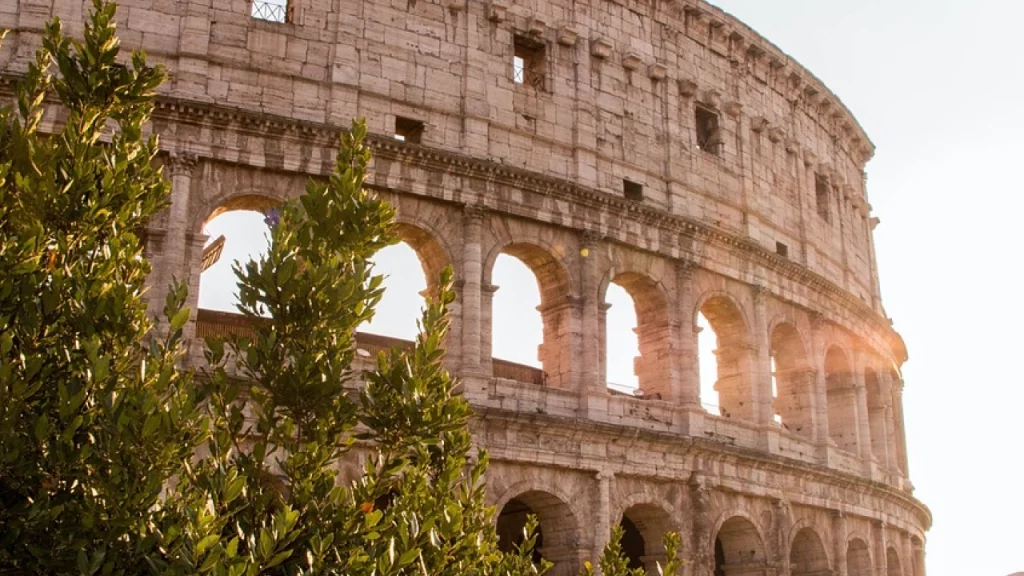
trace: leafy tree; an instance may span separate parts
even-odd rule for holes
[[[167,333],[155,334],[143,300],[147,265],[139,233],[167,203],[168,185],[153,161],[159,149],[156,139],[143,136],[164,71],[147,66],[142,53],[123,63],[114,25],[115,5],[95,0],[81,42],[65,38],[57,21],[47,26],[41,51],[16,90],[17,105],[0,113],[0,572],[38,574],[393,575],[406,574],[506,576],[543,573],[548,566],[532,564],[534,520],[516,554],[501,554],[484,495],[485,452],[474,454],[468,428],[469,406],[444,368],[442,342],[449,327],[448,308],[454,299],[451,271],[444,272],[421,320],[421,331],[412,350],[383,353],[365,374],[353,370],[355,328],[371,317],[381,294],[381,277],[374,275],[370,256],[395,240],[392,209],[362,187],[370,156],[361,122],[343,135],[334,172],[327,180],[310,182],[303,195],[274,214],[269,252],[258,261],[237,267],[242,313],[253,321],[253,335],[208,343],[209,370],[196,376],[181,367],[185,288],[174,285],[165,305]],[[67,111],[63,128],[51,136],[38,132],[48,95]],[[339,463],[365,453],[362,477],[349,484],[338,483]],[[609,551],[605,559],[609,576],[617,567]]]
[[[155,139],[143,137],[143,126],[150,116],[154,91],[166,76],[160,68],[149,68],[137,53],[127,65],[118,62],[118,45],[113,26],[114,6],[96,3],[80,43],[64,37],[57,22],[47,25],[42,47],[16,91],[16,106],[0,109],[0,568],[18,573],[77,574],[133,565],[150,552],[151,543],[143,538],[163,488],[202,442],[206,427],[189,374],[178,369],[181,329],[189,315],[181,306],[185,290],[173,288],[166,306],[171,328],[163,339],[152,338],[142,297],[148,268],[138,233],[167,202],[168,184],[151,162],[159,149]],[[62,130],[50,137],[38,133],[47,95],[53,95],[67,112]]]
[[[594,565],[588,561],[580,572],[580,576],[593,576],[598,573],[602,576],[646,576],[646,572],[641,568],[630,569],[628,561],[622,553],[621,542],[623,531],[622,526],[615,526],[612,530],[610,540],[606,545],[598,564],[599,572],[595,570]],[[664,536],[663,542],[666,552],[666,562],[658,565],[660,576],[677,576],[682,569],[684,562],[679,556],[680,537],[675,533],[669,533]]]
[[[531,564],[529,544],[513,556],[499,553],[482,482],[486,453],[470,461],[469,408],[442,365],[442,344],[453,297],[450,271],[441,278],[436,299],[426,308],[414,350],[385,353],[365,376],[353,372],[354,330],[371,315],[382,291],[368,258],[394,240],[391,209],[361,187],[369,157],[359,122],[342,138],[337,170],[326,182],[311,182],[302,198],[281,208],[267,257],[238,269],[242,313],[254,319],[254,336],[209,344],[210,371],[197,378],[181,367],[181,329],[189,317],[182,286],[173,287],[167,302],[168,334],[157,338],[145,314],[144,281],[149,271],[138,232],[167,204],[168,184],[152,162],[158,150],[156,139],[142,136],[163,71],[148,67],[141,53],[122,64],[114,26],[115,5],[96,0],[80,43],[64,37],[56,20],[47,27],[42,50],[17,89],[17,108],[0,111],[0,521],[0,571],[45,574],[530,574],[544,570]],[[370,451],[362,478],[350,485],[339,485],[336,465],[359,443]],[[68,112],[63,129],[51,137],[38,132],[49,94]],[[255,322],[266,310],[271,320]]]

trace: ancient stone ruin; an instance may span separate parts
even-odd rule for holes
[[[329,172],[339,131],[354,117],[366,117],[375,154],[372,187],[398,207],[401,237],[418,253],[428,280],[450,263],[458,276],[458,295],[448,359],[476,410],[475,438],[490,449],[489,489],[503,543],[514,541],[527,512],[540,517],[542,554],[555,563],[554,576],[573,575],[584,560],[597,557],[615,523],[624,525],[630,561],[653,570],[666,529],[682,533],[687,576],[758,575],[922,576],[930,511],[912,496],[904,434],[901,367],[908,355],[881,304],[864,170],[875,149],[855,118],[814,75],[737,19],[699,0],[121,0],[119,30],[126,47],[142,47],[173,77],[161,93],[152,130],[161,136],[174,204],[148,232],[155,302],[171,277],[189,278],[195,300],[202,270],[219,255],[201,231],[212,216],[231,209],[264,209],[301,192],[307,179]],[[500,253],[517,257],[534,272],[541,291],[543,330],[539,369],[492,359],[492,267]],[[84,7],[79,0],[18,0],[0,5],[0,27],[13,29],[0,54],[4,92],[32,58],[45,21],[59,15],[71,32],[81,30]],[[626,289],[635,302],[640,355],[634,363],[640,390],[631,396],[608,390],[605,373],[605,291],[611,282]],[[717,338],[717,413],[701,408],[696,315],[706,316]],[[189,332],[199,336],[247,329],[233,315],[199,310]],[[359,344],[371,351],[393,342],[367,336]],[[355,461],[338,473],[351,475],[361,468]]]

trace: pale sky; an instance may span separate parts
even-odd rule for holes
[[[989,0],[715,0],[715,4],[737,16],[810,69],[852,110],[878,149],[868,168],[870,201],[882,223],[875,232],[884,304],[907,343],[911,359],[905,366],[905,405],[911,477],[918,490],[914,493],[932,509],[936,521],[927,539],[928,576],[1006,576],[1024,567],[1024,379],[1016,363],[1024,354],[1024,276],[1019,269],[1024,201],[1018,171],[1024,164],[1019,138],[1024,128],[1024,77],[1018,26],[1024,19],[1024,2]],[[495,268],[495,325],[512,328],[495,332],[495,356],[535,365],[540,336],[537,286],[524,264],[505,256]],[[412,249],[399,245],[378,256],[380,272],[417,271],[392,281],[371,331],[411,339],[425,281]],[[220,264],[204,276],[201,307],[230,309],[230,293],[208,289],[214,284],[233,284],[228,264],[263,246],[261,215],[232,212],[209,224],[211,235],[232,231]],[[609,382],[635,387],[631,358],[636,355],[635,320],[628,294],[613,287],[609,292]],[[702,366],[706,366],[712,338],[702,337]],[[702,389],[707,391],[713,369],[704,368]]]
[[[1024,1],[1008,0],[714,0],[715,4],[744,21],[812,71],[851,109],[878,149],[868,168],[869,199],[882,223],[875,231],[884,306],[907,343],[911,360],[904,366],[906,419],[911,478],[917,489],[915,494],[931,508],[935,520],[927,542],[928,576],[1004,576],[1024,569],[1024,384],[1019,362],[1024,358],[1024,275],[1021,271],[1024,198],[1021,182],[1024,79],[1020,25],[1024,20]]]

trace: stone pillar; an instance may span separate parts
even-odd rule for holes
[[[811,313],[812,343],[809,360],[815,372],[812,392],[814,399],[814,415],[815,421],[813,439],[820,451],[819,456],[827,461],[827,448],[829,444],[829,431],[826,376],[824,362],[825,353],[824,344],[824,337],[825,319],[819,314]]]
[[[894,382],[893,408],[894,414],[895,437],[897,460],[899,467],[905,478],[910,478],[909,467],[909,463],[907,458],[906,437],[905,424],[902,401],[904,386],[904,381],[900,379]]]
[[[793,525],[791,504],[786,500],[781,499],[774,502],[773,521],[774,532],[773,537],[774,543],[771,547],[774,551],[768,549],[769,566],[776,566],[779,574],[791,574],[789,540]]]
[[[768,291],[766,287],[756,284],[752,289],[754,307],[753,332],[753,366],[751,382],[752,399],[754,403],[754,421],[761,426],[774,425],[770,339],[768,332],[766,302]]]
[[[607,339],[603,337],[598,338],[599,351],[598,362],[598,382],[606,386],[608,380],[607,373]],[[605,303],[601,303],[597,312],[598,334],[603,335],[607,334],[607,313],[612,305]]]
[[[493,298],[499,287],[492,284],[486,285],[481,285],[480,326],[480,338],[481,342],[479,363],[481,373],[486,377],[493,376]]]
[[[482,369],[481,364],[482,342],[481,336],[482,322],[481,306],[482,301],[482,225],[487,211],[479,205],[465,206],[463,220],[463,272],[461,317],[462,331],[462,375],[481,375]]]
[[[855,359],[853,367],[854,392],[856,396],[856,414],[858,454],[864,462],[866,467],[866,472],[870,477],[872,454],[871,445],[870,422],[866,387],[862,362]]]
[[[197,332],[197,314],[199,307],[200,284],[202,269],[202,259],[205,245],[210,236],[199,233],[187,233],[185,240],[185,268],[191,272],[188,276],[188,295],[185,305],[192,310],[191,321],[183,328],[183,338],[187,351],[187,357],[191,357],[194,362],[205,360],[203,355],[204,345],[194,345]]]
[[[678,378],[678,394],[677,401],[688,407],[700,409],[700,384],[698,350],[698,328],[695,322],[693,285],[693,274],[696,268],[695,262],[679,261],[676,265],[677,291],[677,308],[679,329],[676,333],[675,360],[679,363]]]
[[[707,484],[707,479],[697,472],[693,472],[689,483],[690,491],[692,527],[691,538],[691,561],[686,564],[689,568],[688,576],[712,576],[714,568],[714,556],[713,537],[711,489]]]
[[[915,576],[916,565],[914,559],[914,555],[909,535],[904,532],[899,533],[900,543],[901,567],[904,576]]]
[[[912,576],[926,576],[926,560],[924,544],[916,541],[911,543],[912,549],[913,569]]]
[[[887,544],[888,540],[887,529],[887,524],[883,521],[878,521],[873,524],[874,565],[876,576],[888,576],[887,563]]]
[[[849,576],[847,572],[847,548],[848,532],[846,518],[845,514],[839,511],[833,511],[832,516],[832,526],[833,540],[834,574],[837,576]]]
[[[186,269],[185,264],[187,257],[187,242],[190,229],[188,218],[193,173],[198,161],[197,155],[187,153],[179,153],[170,155],[167,165],[171,183],[171,203],[166,227],[167,231],[164,254],[164,283],[169,284],[175,278],[181,282],[187,282],[191,271]]]
[[[887,471],[894,472],[899,469],[896,444],[896,431],[894,401],[894,388],[890,374],[886,371],[882,371],[878,375],[881,391],[882,401],[884,408],[885,444],[886,458],[884,462]]]
[[[597,483],[597,490],[595,506],[595,515],[593,547],[590,556],[590,561],[597,565],[610,538],[613,521],[611,507],[611,492],[614,475],[611,471],[600,471],[595,476]]]
[[[580,254],[581,258],[582,322],[582,376],[581,389],[584,394],[605,394],[606,384],[602,378],[604,362],[601,352],[606,335],[600,322],[601,308],[604,303],[599,300],[599,289],[598,264],[595,253],[597,245],[601,238],[600,234],[590,231],[585,231],[582,236]]]

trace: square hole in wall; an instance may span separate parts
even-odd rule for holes
[[[777,254],[783,257],[788,258],[788,247],[786,244],[776,241],[776,250]]]
[[[697,141],[697,145],[699,149],[714,155],[720,154],[723,144],[718,116],[717,112],[710,108],[701,105],[697,105],[695,111],[695,121]]]
[[[629,200],[639,202],[643,200],[643,186],[640,184],[623,178],[623,190],[625,198]]]
[[[394,134],[396,139],[415,144],[420,144],[425,127],[424,122],[417,120],[400,116],[396,117]]]
[[[514,39],[513,68],[513,80],[515,84],[527,85],[539,90],[545,90],[546,68],[546,48],[544,43],[524,36],[516,35]]]

